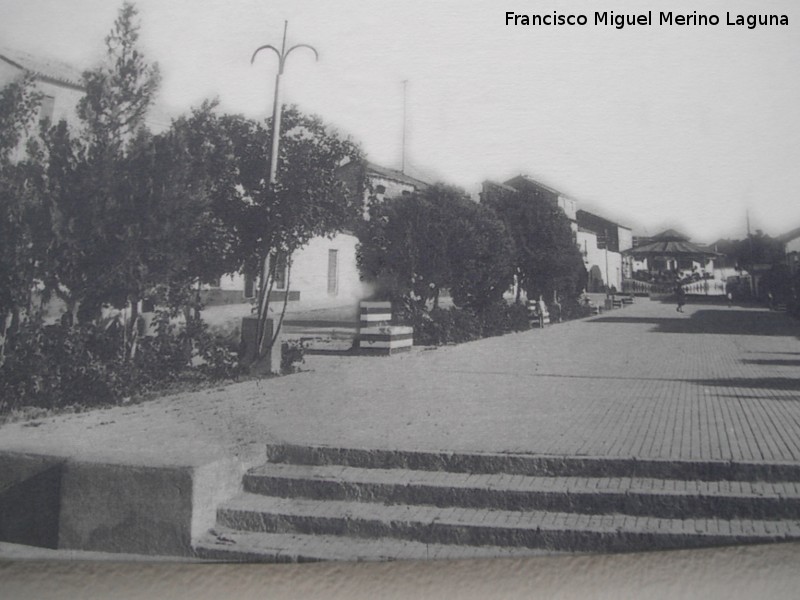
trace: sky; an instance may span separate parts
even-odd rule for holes
[[[159,63],[163,78],[158,102],[175,116],[215,96],[224,111],[260,118],[270,116],[277,62],[273,54],[261,53],[251,65],[250,57],[261,44],[281,44],[284,21],[288,21],[288,44],[309,43],[319,51],[319,61],[301,48],[288,59],[282,85],[284,100],[317,114],[360,144],[370,160],[394,169],[401,166],[404,115],[403,84],[406,80],[406,166],[477,194],[484,179],[503,181],[523,172],[576,199],[580,206],[650,235],[674,226],[699,242],[746,235],[747,214],[752,227],[777,236],[800,225],[800,3],[781,0],[660,0],[526,1],[462,0],[138,0],[142,49],[149,60]],[[0,45],[58,58],[84,69],[97,63],[121,3],[108,0],[0,0]],[[585,14],[590,22],[585,26],[509,26],[505,12],[524,14]],[[726,14],[787,14],[789,26],[747,28],[726,25]],[[593,24],[596,10],[632,15],[653,12],[653,25],[616,27]],[[718,26],[658,26],[659,11],[720,16]]]

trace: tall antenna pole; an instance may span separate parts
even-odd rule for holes
[[[403,173],[405,173],[406,139],[407,115],[407,80],[403,80],[403,119],[402,142],[401,171]]]

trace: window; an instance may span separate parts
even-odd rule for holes
[[[327,275],[328,279],[327,283],[328,295],[335,296],[338,294],[338,250],[330,249],[328,253],[328,273]]]
[[[285,290],[287,283],[287,259],[286,255],[282,253],[278,253],[274,258],[274,287],[278,290]]]
[[[53,96],[43,96],[41,101],[39,113],[39,120],[42,121],[47,120],[52,122],[53,118],[54,110],[54,102],[55,100]]]

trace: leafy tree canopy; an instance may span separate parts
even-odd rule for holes
[[[548,299],[552,297],[554,292],[560,296],[575,297],[586,283],[586,271],[568,219],[560,208],[525,191],[496,190],[484,198],[484,203],[495,211],[507,227],[513,246],[513,262],[520,287],[526,290],[529,297],[543,296]]]
[[[119,148],[143,126],[146,115],[154,100],[160,83],[160,73],[157,65],[148,63],[138,46],[139,28],[136,6],[126,1],[120,10],[112,30],[106,38],[106,60],[98,68],[85,72],[83,76],[86,93],[81,99],[78,106],[79,117],[84,121],[89,139],[106,151]]]
[[[742,268],[746,269],[756,264],[773,264],[785,262],[785,255],[784,244],[777,239],[771,237],[765,234],[760,229],[743,240],[737,240],[732,243],[732,251],[738,265]]]
[[[358,262],[363,276],[376,282],[381,293],[392,299],[424,308],[431,299],[435,304],[441,289],[451,289],[455,303],[479,309],[501,296],[511,281],[509,250],[503,225],[490,211],[476,204],[462,191],[448,186],[437,185],[414,194],[371,203],[369,220],[359,235]]]

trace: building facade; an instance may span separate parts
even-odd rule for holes
[[[362,281],[357,265],[356,254],[358,239],[352,231],[341,231],[330,237],[321,236],[313,238],[309,243],[291,256],[291,272],[283,259],[278,266],[279,271],[270,297],[271,311],[279,313],[285,300],[287,320],[311,318],[322,321],[357,321],[359,302],[372,296],[373,288],[369,282]],[[369,200],[379,201],[411,194],[428,187],[428,183],[399,171],[366,162],[346,164],[339,169],[339,178],[362,200],[364,217],[368,217],[367,208]],[[206,305],[249,303],[255,292],[254,283],[239,273],[223,277],[215,286],[205,286],[202,296]],[[366,181],[365,189],[359,189],[360,181]]]
[[[78,127],[77,105],[85,93],[80,71],[72,66],[55,60],[45,59],[19,51],[4,48],[0,48],[0,88],[23,78],[26,72],[33,75],[37,91],[42,95],[39,110],[39,121],[48,121],[54,124],[64,120],[73,128]],[[18,147],[19,159],[24,151],[24,143]]]

